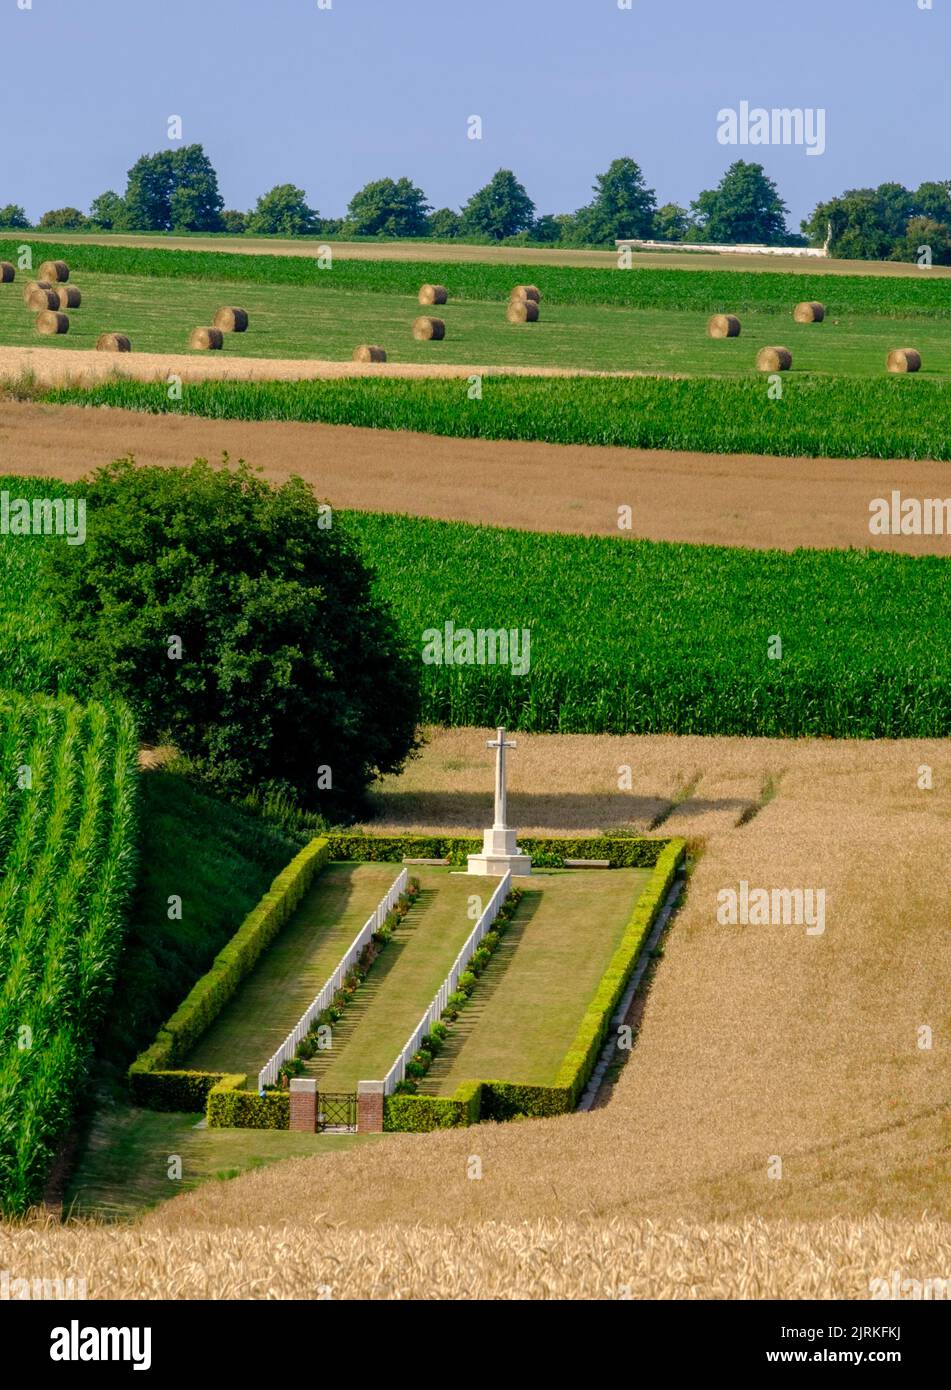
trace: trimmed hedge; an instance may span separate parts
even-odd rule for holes
[[[329,862],[331,855],[326,837],[312,840],[274,880],[270,888],[215,959],[208,971],[198,980],[182,1004],[159,1031],[154,1042],[132,1063],[128,1074],[132,1092],[138,1104],[162,1110],[182,1109],[171,1101],[180,1096],[193,1097],[199,1084],[195,1078],[212,1077],[211,1086],[220,1074],[180,1071],[175,1069],[220,1012],[297,907],[318,872]]]
[[[479,1122],[481,1109],[482,1083],[474,1081],[462,1082],[451,1097],[402,1094],[387,1096],[384,1101],[384,1131],[427,1132],[438,1129],[468,1126]]]
[[[129,1070],[133,1102],[143,1108],[159,1111],[196,1113],[205,1110],[207,1098],[212,1088],[222,1080],[224,1073],[207,1073],[195,1071],[140,1070]]]
[[[563,867],[566,858],[608,859],[612,868],[653,868],[665,846],[671,842],[666,839],[631,838],[602,836],[584,838],[520,837],[519,846],[539,868]],[[399,862],[404,858],[448,858],[453,865],[465,865],[467,854],[482,852],[481,838],[424,836],[331,835],[328,839],[330,858],[334,860],[353,860],[365,862]]]
[[[263,1095],[243,1089],[247,1080],[245,1075],[229,1074],[223,1076],[208,1094],[206,1115],[209,1128],[219,1127],[285,1130],[289,1129],[290,1111],[290,1096],[288,1091],[267,1092]]]
[[[497,1081],[488,1081],[483,1083],[481,1119],[505,1121],[521,1115],[537,1118],[565,1114],[573,1108],[570,1088],[527,1085]]]

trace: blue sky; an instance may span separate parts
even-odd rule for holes
[[[341,215],[353,191],[374,177],[409,175],[437,206],[458,206],[500,166],[514,169],[542,212],[570,211],[588,200],[594,175],[623,153],[637,158],[660,201],[688,202],[738,156],[762,161],[791,208],[793,226],[819,201],[848,187],[949,177],[951,0],[934,0],[931,12],[918,9],[919,0],[802,0],[781,6],[766,0],[631,0],[631,10],[618,9],[618,0],[333,0],[329,11],[314,0],[31,0],[0,0],[0,127],[4,134],[0,202],[23,203],[32,217],[51,207],[88,205],[106,187],[123,191],[126,172],[139,154],[168,146],[167,119],[181,114],[186,142],[203,142],[218,171],[227,206],[245,209],[275,182],[296,182],[324,216]],[[745,100],[758,107],[821,107],[827,111],[827,151],[817,158],[796,147],[724,148],[717,141],[717,112]],[[483,140],[467,140],[466,120],[475,113],[484,119]]]

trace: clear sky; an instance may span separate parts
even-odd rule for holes
[[[514,169],[542,213],[571,211],[589,199],[592,178],[620,154],[637,158],[660,201],[686,204],[739,157],[762,161],[790,207],[792,227],[819,201],[850,187],[951,177],[951,0],[933,0],[930,12],[913,0],[635,0],[626,11],[614,0],[333,0],[329,11],[313,0],[30,0],[0,0],[0,132],[0,203],[21,202],[33,218],[52,207],[81,207],[108,187],[123,192],[126,172],[139,154],[167,147],[168,116],[183,117],[185,143],[202,142],[217,168],[226,205],[245,210],[274,183],[296,182],[323,216],[339,216],[356,189],[375,177],[409,175],[437,206],[458,206],[500,166]],[[717,142],[717,112],[746,100],[751,106],[825,108],[827,152],[811,158],[802,147],[725,148]],[[467,139],[468,116],[482,116],[483,140]]]

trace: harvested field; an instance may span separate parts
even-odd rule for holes
[[[131,452],[142,465],[177,466],[198,457],[245,457],[276,483],[296,472],[337,506],[359,510],[412,511],[419,515],[540,531],[617,535],[618,505],[632,506],[632,537],[779,549],[869,547],[911,554],[949,554],[947,536],[871,536],[868,530],[869,502],[895,489],[917,498],[951,496],[947,464],[932,461],[793,459],[443,438],[420,434],[287,422],[229,422],[111,410],[85,410],[0,400],[0,443],[10,472],[74,481],[108,460]]]

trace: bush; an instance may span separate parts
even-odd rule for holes
[[[195,1113],[204,1111],[209,1093],[223,1078],[223,1073],[206,1073],[195,1071],[150,1071],[134,1063],[129,1073],[133,1103],[141,1107],[156,1111]]]
[[[397,771],[414,745],[418,707],[418,663],[411,660],[388,611],[371,594],[371,575],[348,536],[299,478],[272,489],[243,464],[214,468],[201,459],[188,468],[139,468],[127,457],[96,471],[89,486],[90,522],[85,545],[46,548],[45,595],[62,633],[62,660],[82,689],[124,693],[140,714],[147,736],[168,737],[213,780],[232,793],[256,782],[273,790],[290,789],[304,805],[326,809],[355,803],[376,773]],[[319,768],[329,769],[330,784],[318,787]]]
[[[652,868],[668,840],[618,835],[580,838],[542,837],[520,837],[519,843],[538,868],[563,867],[565,860],[578,858],[607,859],[614,868]],[[464,865],[468,854],[480,852],[482,839],[466,837],[388,836],[342,833],[328,835],[331,859],[366,862],[400,862],[405,858],[448,858],[453,865]]]
[[[384,1099],[384,1131],[423,1132],[439,1129],[467,1126],[478,1122],[480,1114],[482,1089],[481,1082],[463,1082],[451,1097],[436,1097],[415,1095],[398,1092]]]
[[[207,1120],[209,1128],[221,1127],[284,1130],[289,1129],[290,1115],[290,1096],[288,1091],[267,1091],[263,1097],[255,1092],[240,1089],[247,1079],[241,1075],[225,1075],[209,1092],[207,1104]]]

